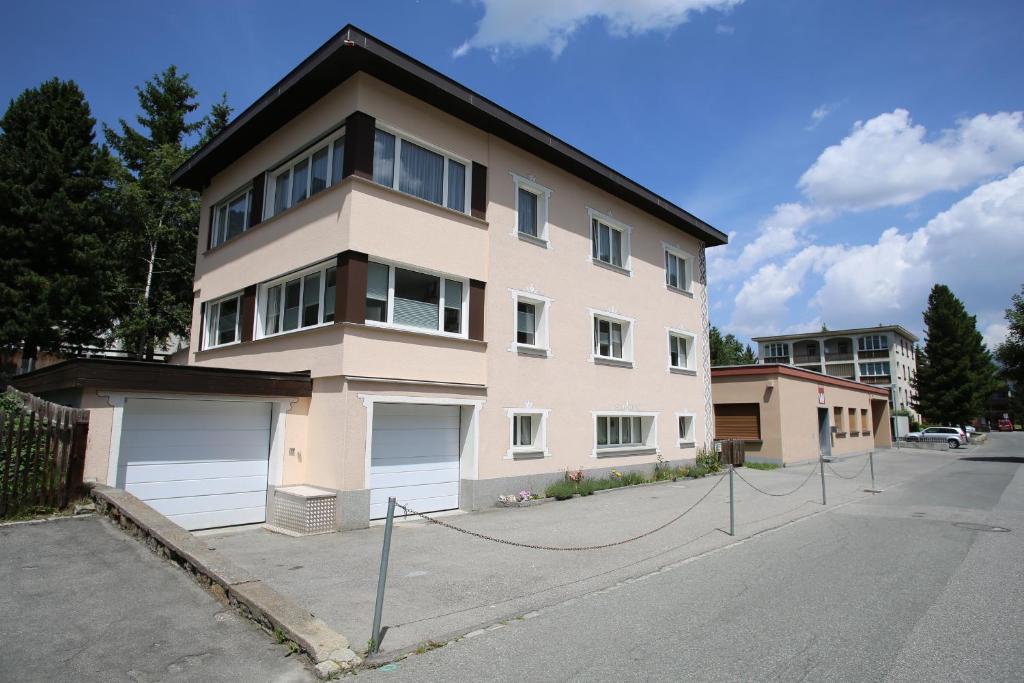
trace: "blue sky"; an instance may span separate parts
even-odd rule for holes
[[[732,235],[730,246],[710,250],[712,323],[743,337],[828,324],[831,328],[894,322],[919,332],[928,289],[934,281],[946,282],[966,301],[990,342],[1005,335],[1001,311],[1024,281],[1024,40],[1024,2],[822,2],[814,0],[581,0],[571,3],[534,0],[326,2],[180,1],[173,3],[103,2],[37,2],[8,6],[0,33],[0,97],[4,102],[53,75],[80,83],[98,120],[110,123],[138,112],[133,87],[172,63],[190,74],[205,110],[224,90],[238,113],[347,22],[351,22],[545,128]]]

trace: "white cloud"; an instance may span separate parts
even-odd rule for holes
[[[855,326],[899,322],[919,321],[931,286],[938,281],[948,285],[981,320],[998,320],[998,313],[1019,284],[1024,251],[1024,166],[1003,178],[984,184],[913,232],[904,233],[894,228],[887,229],[874,243],[831,247],[807,246],[782,263],[764,265],[748,279],[738,295],[729,328],[753,335],[775,333],[789,317],[789,303],[797,294],[811,292],[806,313],[825,321],[831,327]],[[990,342],[999,338],[1000,324],[993,321],[983,332]],[[820,275],[820,285],[808,284],[811,274]]]
[[[724,24],[717,24],[715,30],[717,34],[724,35],[733,35],[735,32],[735,26]]]
[[[687,21],[692,13],[710,10],[727,10],[739,4],[744,0],[479,0],[484,7],[484,15],[477,26],[476,33],[452,53],[458,58],[472,49],[503,50],[522,50],[539,47],[546,48],[556,57],[564,50],[573,33],[590,20],[602,20],[610,34],[618,37],[636,35],[657,30],[669,30]]]
[[[735,258],[729,258],[728,253],[718,247],[709,252],[709,270],[711,278],[716,283],[741,277],[750,271],[757,264],[791,252],[804,242],[804,229],[811,221],[828,217],[830,212],[821,210],[798,203],[779,204],[774,208],[773,213],[759,224],[757,237],[746,244]]]
[[[954,129],[944,131],[935,140],[927,140],[925,127],[912,123],[908,110],[898,109],[864,122],[857,122],[852,132],[838,144],[827,148],[801,177],[798,186],[811,201],[818,206],[852,211],[907,204],[935,191],[961,189],[975,182],[1008,172],[1016,164],[1024,160],[1024,112],[980,114],[972,118],[959,120]]]
[[[822,104],[813,110],[810,116],[811,121],[807,127],[807,130],[812,130],[817,127],[817,125],[835,111],[835,106],[830,104]]]
[[[993,350],[1007,339],[1009,335],[1009,326],[1005,323],[991,323],[985,327],[982,333],[985,342],[989,350]]]

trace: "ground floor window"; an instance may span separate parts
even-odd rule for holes
[[[510,429],[510,447],[508,453],[508,457],[527,456],[537,457],[546,454],[547,410],[508,410]]]
[[[694,444],[694,416],[690,414],[681,414],[677,416],[678,438],[679,445]]]
[[[595,440],[597,452],[634,448],[646,448],[655,446],[655,416],[651,415],[623,414],[595,416]]]

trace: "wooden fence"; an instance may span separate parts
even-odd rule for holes
[[[39,508],[64,508],[79,496],[82,488],[85,450],[88,432],[89,410],[68,408],[16,390],[9,387],[0,397],[0,518]]]

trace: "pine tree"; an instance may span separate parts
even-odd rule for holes
[[[740,341],[731,332],[723,337],[717,327],[711,326],[709,333],[709,343],[711,358],[711,363],[713,367],[756,363],[756,357],[749,346],[744,347]]]
[[[113,264],[109,250],[111,220],[109,183],[115,166],[106,148],[96,145],[93,129],[96,124],[84,95],[75,82],[52,79],[25,91],[12,101],[0,122],[0,274],[0,344],[10,348],[20,347],[29,367],[39,349],[57,350],[64,344],[97,344],[110,323],[109,286]]]
[[[937,284],[932,289],[924,316],[926,339],[924,349],[919,353],[917,379],[914,387],[917,395],[916,409],[930,421],[946,424],[962,425],[981,413],[985,401],[995,386],[992,359],[977,329],[975,316],[969,315],[961,301],[944,285]]]
[[[1001,374],[1015,385],[1018,391],[1024,390],[1024,285],[1021,292],[1012,296],[1010,308],[1006,309],[1005,315],[1008,325],[1008,335],[1005,341],[996,348],[996,355],[1002,367]]]
[[[197,92],[189,83],[187,74],[181,74],[172,66],[136,90],[142,112],[137,118],[141,131],[120,119],[120,133],[109,128],[105,130],[107,140],[120,158],[123,168],[117,179],[118,208],[123,220],[118,241],[113,245],[122,265],[117,290],[117,317],[114,334],[126,347],[141,355],[149,355],[172,336],[187,337],[191,322],[193,277],[199,218],[199,196],[193,190],[172,186],[170,179],[173,173],[196,149],[193,139],[203,133],[201,141],[223,129],[230,114],[225,95],[208,117],[192,121],[187,120],[198,109]]]

